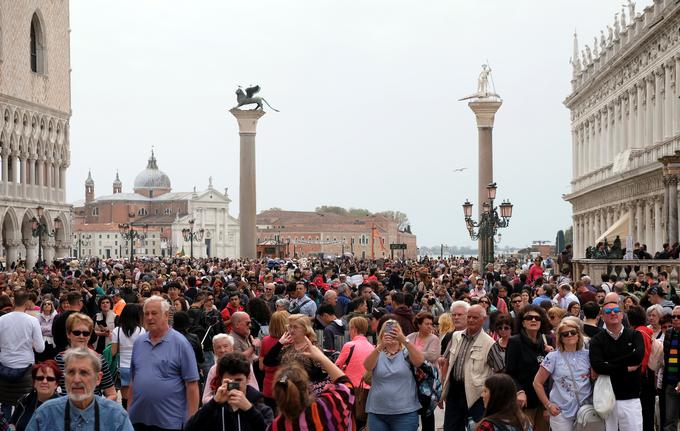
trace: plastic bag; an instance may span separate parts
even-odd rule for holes
[[[611,383],[610,376],[606,375],[601,375],[596,379],[593,395],[593,406],[601,418],[606,419],[613,411],[615,403],[615,397]]]

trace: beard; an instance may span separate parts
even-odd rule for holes
[[[71,391],[68,392],[68,396],[70,400],[76,402],[80,402],[85,401],[94,397],[94,390],[90,390],[92,391],[87,391],[81,394],[75,394]],[[78,389],[85,389],[83,388],[75,388]]]

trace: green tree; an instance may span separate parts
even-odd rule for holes
[[[348,215],[348,211],[344,208],[337,206],[332,206],[324,205],[315,208],[315,212],[320,213],[334,214],[343,215]]]
[[[349,208],[348,213],[353,216],[363,217],[364,216],[369,216],[374,215],[368,209],[360,208]]]
[[[400,230],[404,230],[409,223],[408,217],[405,213],[398,211],[383,211],[376,214],[378,215],[382,215],[391,220],[397,223]]]
[[[573,227],[571,226],[564,232],[565,242],[565,247],[566,245],[567,244],[573,244]]]
[[[566,244],[565,241],[565,237],[564,232],[563,230],[559,230],[556,237],[555,244],[555,253],[557,254],[561,253],[564,249]]]

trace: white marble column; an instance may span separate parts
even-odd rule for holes
[[[674,72],[675,76],[673,93],[674,109],[673,120],[674,118],[673,131],[674,135],[680,133],[680,84],[678,81],[680,78],[680,55],[676,55],[674,59],[675,63]]]
[[[636,128],[636,112],[637,96],[635,87],[631,87],[628,91],[628,113],[627,122],[628,126],[627,141],[627,146],[626,148],[630,149],[635,148]]]
[[[643,213],[644,207],[644,201],[639,199],[636,203],[636,228],[635,235],[633,239],[634,242],[644,242],[644,234],[645,230],[644,223],[644,217]]]
[[[671,244],[678,240],[678,175],[669,175],[669,191],[668,212],[669,210],[668,223],[669,241]]]
[[[593,150],[594,168],[599,169],[602,165],[600,158],[600,143],[597,120],[596,115],[593,115],[591,119],[591,125],[593,141]]]
[[[601,154],[602,166],[610,164],[608,152],[608,140],[607,113],[607,109],[601,109],[598,114],[599,118],[599,130],[600,138]]]
[[[636,225],[635,221],[636,211],[636,201],[632,201],[628,203],[628,212],[629,216],[628,223],[628,228],[629,234],[633,239],[634,242],[636,238]],[[623,238],[622,241],[623,243]]]
[[[613,146],[612,159],[620,152],[621,144],[621,107],[621,100],[617,98],[614,102],[614,106],[613,141]]]
[[[580,231],[579,226],[578,215],[572,215],[572,238],[573,254],[575,258],[580,257],[580,250],[579,239]]]
[[[620,135],[619,152],[623,151],[628,148],[628,110],[630,105],[629,100],[627,93],[625,93],[621,96],[620,101],[621,106],[620,109]]]
[[[663,243],[664,237],[664,226],[663,222],[662,217],[663,196],[659,195],[654,197],[654,239],[655,237],[654,246],[654,251],[660,251]],[[655,253],[650,253],[653,255]]]
[[[654,145],[654,104],[655,100],[654,89],[654,83],[655,77],[654,73],[650,73],[646,78],[646,114],[645,127],[645,147]]]
[[[598,239],[601,234],[601,226],[600,219],[599,210],[595,210],[594,212],[593,210],[593,235],[594,239],[593,242],[594,242]]]
[[[577,167],[578,169],[578,136],[576,131],[572,129],[572,178],[576,178],[578,175]]]
[[[644,140],[645,126],[645,109],[644,101],[645,97],[644,92],[644,79],[636,84],[637,97],[637,102],[636,106],[637,112],[636,118],[637,122],[636,129],[636,148],[644,148],[645,144]]]
[[[664,72],[662,66],[655,71],[656,80],[655,83],[655,94],[654,129],[653,142],[655,144],[663,140],[663,125],[664,121],[663,114],[663,101],[664,79]]]
[[[674,104],[673,97],[673,89],[671,85],[672,81],[672,75],[674,63],[674,59],[669,59],[665,64],[664,70],[665,72],[664,99],[664,123],[663,132],[664,139],[670,139],[673,134],[673,108]]]
[[[613,163],[615,155],[615,136],[614,129],[615,121],[614,117],[615,113],[614,106],[613,102],[607,106],[608,113],[607,117],[608,117],[607,123],[608,131],[608,162]]]
[[[644,220],[645,230],[644,241],[641,241],[642,243],[647,245],[648,251],[652,247],[654,243],[653,222],[652,220],[654,208],[654,203],[652,197],[644,200],[645,205],[644,212]]]
[[[669,215],[670,185],[669,176],[665,175],[663,177],[663,183],[664,189],[663,193],[662,210],[663,238],[663,243],[668,243],[670,239],[669,232]]]

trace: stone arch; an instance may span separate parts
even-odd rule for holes
[[[32,72],[40,74],[47,74],[47,59],[46,50],[47,46],[46,41],[47,41],[44,21],[40,9],[37,9],[32,16],[30,24],[29,50],[30,60],[30,67]]]
[[[20,230],[21,242],[18,247],[19,251],[19,257],[26,259],[26,268],[33,268],[37,262],[38,246],[38,239],[33,236],[33,220],[38,217],[36,213],[32,208],[28,208],[24,212],[21,218]]]

